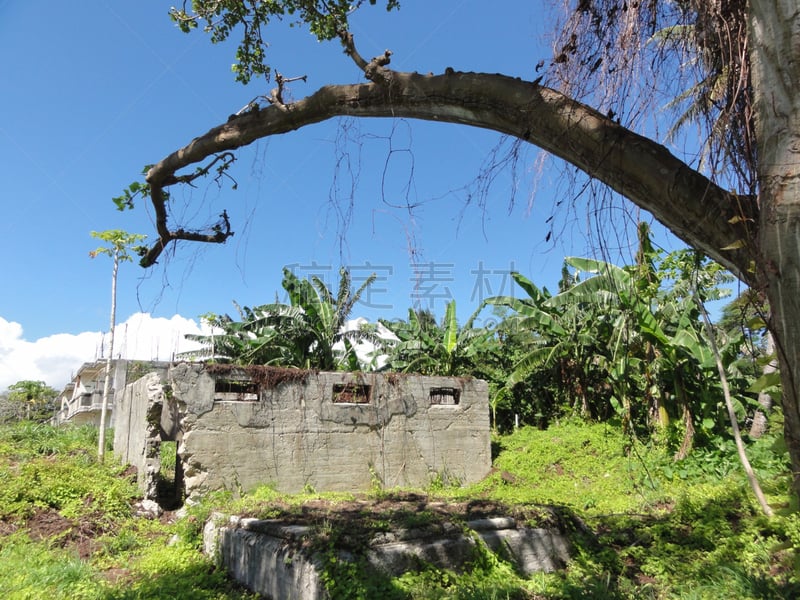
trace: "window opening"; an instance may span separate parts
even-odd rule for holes
[[[343,403],[366,404],[370,402],[371,390],[371,386],[362,384],[333,384],[333,403]]]
[[[215,382],[215,401],[241,401],[254,402],[259,400],[259,388],[258,384],[251,381],[217,379]]]
[[[441,388],[430,388],[430,403],[433,405],[458,405],[460,400],[460,390],[456,388],[446,387]]]

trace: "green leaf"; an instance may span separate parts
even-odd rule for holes
[[[457,345],[458,337],[458,327],[456,317],[456,305],[455,300],[451,300],[446,307],[446,312],[444,320],[445,337],[444,338],[444,345],[447,355],[452,354]]]
[[[773,372],[767,373],[761,376],[752,383],[747,389],[748,392],[755,393],[759,393],[767,391],[776,391],[781,386],[780,374],[777,370]]]

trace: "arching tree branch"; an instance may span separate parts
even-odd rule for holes
[[[217,232],[207,236],[168,229],[165,187],[180,180],[179,171],[212,155],[239,148],[261,138],[282,134],[338,116],[365,117],[397,117],[456,123],[497,131],[525,140],[573,164],[654,215],[677,236],[714,259],[749,283],[754,279],[751,264],[755,257],[754,243],[758,219],[755,199],[727,192],[671,154],[665,147],[625,128],[600,113],[552,89],[502,75],[448,71],[442,75],[424,75],[387,70],[384,63],[375,65],[382,71],[377,83],[326,86],[304,99],[279,107],[273,106],[232,118],[171,154],[150,169],[147,177],[156,214],[159,239],[142,260],[143,267],[153,265],[162,251],[172,241],[180,239],[217,242],[227,239]]]

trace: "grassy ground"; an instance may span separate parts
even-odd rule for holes
[[[800,515],[788,500],[785,458],[778,438],[764,438],[748,449],[777,516],[771,519],[760,516],[736,461],[733,446],[724,442],[677,465],[664,452],[627,439],[611,426],[567,422],[544,431],[525,429],[495,440],[494,470],[482,483],[466,488],[451,488],[434,481],[429,490],[374,490],[363,496],[306,494],[287,498],[266,487],[235,501],[226,493],[214,494],[179,520],[172,512],[159,519],[136,517],[131,506],[138,496],[131,471],[111,461],[99,466],[95,459],[96,430],[89,428],[60,430],[29,424],[0,428],[0,599],[234,599],[255,597],[234,585],[199,552],[200,531],[205,517],[213,510],[301,520],[314,526],[314,546],[323,558],[324,579],[333,598],[709,598],[800,598]],[[522,579],[510,565],[479,549],[467,573],[456,574],[428,567],[392,580],[369,571],[363,560],[339,561],[334,550],[374,532],[397,526],[421,526],[445,519],[457,521],[500,509],[535,524],[557,521],[571,530],[576,557],[565,571]]]

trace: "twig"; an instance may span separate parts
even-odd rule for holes
[[[726,406],[739,457],[751,487],[766,517],[773,517],[773,512],[766,500],[756,476],[750,464],[746,454],[734,408],[732,402],[726,373],[716,342],[712,326],[706,309],[695,292],[693,298],[701,313],[706,331],[719,374]]]

